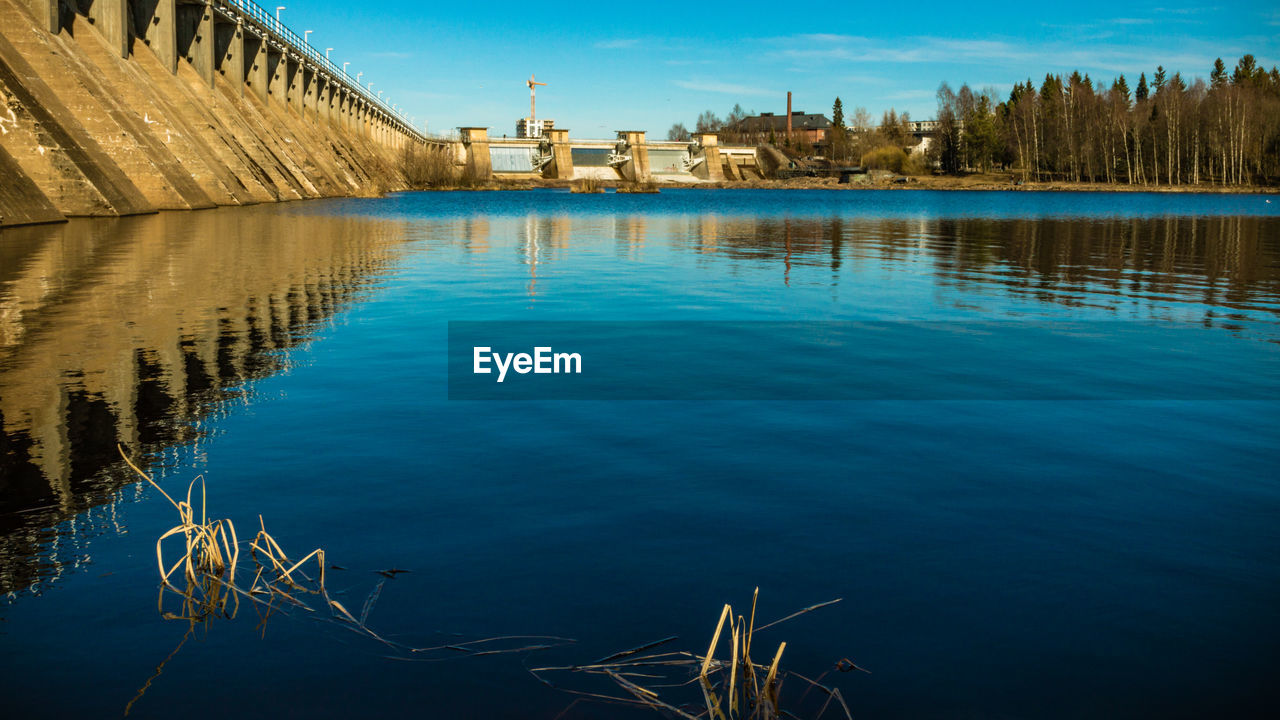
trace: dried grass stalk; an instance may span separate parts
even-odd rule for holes
[[[814,605],[758,628],[755,624],[759,588],[752,596],[752,607],[748,616],[734,615],[732,605],[724,605],[705,654],[683,651],[648,652],[677,639],[672,637],[613,654],[590,665],[534,668],[530,671],[538,680],[551,687],[556,687],[544,675],[555,672],[569,672],[603,676],[627,693],[621,696],[560,687],[584,700],[645,706],[676,717],[715,720],[773,720],[798,717],[781,709],[780,697],[784,679],[793,675],[824,694],[826,699],[817,711],[805,716],[822,719],[831,710],[840,710],[836,714],[851,720],[851,714],[838,689],[824,686],[813,680],[784,671],[781,662],[787,643],[781,642],[768,665],[757,664],[750,656],[758,632],[817,609],[839,602],[835,600]],[[659,689],[676,691],[696,683],[701,694],[702,707],[694,713],[689,706],[663,697]],[[728,624],[726,644],[730,651],[728,658],[716,658]],[[834,670],[862,669],[843,659]],[[647,686],[637,683],[636,678],[649,679]]]

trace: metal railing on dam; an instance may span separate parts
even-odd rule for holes
[[[274,41],[279,49],[292,53],[300,60],[308,60],[329,73],[328,79],[356,93],[373,105],[382,109],[397,125],[401,131],[421,141],[428,141],[428,136],[417,128],[399,112],[353,78],[349,74],[267,10],[251,0],[209,0],[209,4],[218,12],[231,21],[240,23],[267,42]]]

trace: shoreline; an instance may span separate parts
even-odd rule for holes
[[[918,177],[906,176],[905,182],[888,181],[839,183],[837,178],[796,178],[781,180],[759,180],[716,182],[656,182],[657,189],[734,190],[823,190],[842,191],[929,190],[959,192],[1057,192],[1110,193],[1211,194],[1280,194],[1280,186],[1162,185],[1143,185],[1061,182],[1027,182],[1020,185],[996,180],[990,177],[969,176],[965,177],[937,176]],[[572,181],[502,178],[483,185],[412,189],[408,192],[509,191],[525,191],[537,189],[569,189]],[[627,182],[600,182],[602,190],[615,190]]]
[[[1024,192],[1109,193],[1215,195],[1280,195],[1280,186],[1242,186],[1192,185],[1170,186],[1052,182],[1030,182],[1019,185],[997,182],[988,177],[975,181],[975,176],[962,177],[908,177],[906,182],[839,183],[836,178],[795,178],[783,180],[760,180],[725,182],[657,182],[659,193],[664,190],[764,190],[787,191],[810,190],[841,191],[926,191],[965,192]],[[570,189],[572,181],[516,179],[505,178],[478,185],[431,188],[404,188],[389,190],[381,194],[359,193],[284,200],[278,202],[289,203],[311,200],[359,199],[376,199],[397,193],[420,192],[521,192],[542,189]],[[62,219],[44,222],[0,226],[0,238],[5,230],[64,224],[69,220],[102,217],[89,215],[69,215]],[[217,205],[210,208],[177,209],[167,208],[143,214],[186,212],[225,207],[248,207],[236,205]],[[606,181],[599,186],[605,191],[615,191],[628,183]]]

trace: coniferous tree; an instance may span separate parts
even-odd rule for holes
[[[839,162],[847,156],[848,150],[847,132],[845,127],[842,103],[840,98],[836,96],[832,110],[831,127],[829,131],[829,138],[828,143],[830,150],[831,160]]]
[[[1217,88],[1221,87],[1227,82],[1227,74],[1225,69],[1225,65],[1220,57],[1215,60],[1210,76],[1212,87]]]

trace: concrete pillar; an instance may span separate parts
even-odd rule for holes
[[[265,103],[268,98],[268,88],[269,82],[266,40],[246,33],[244,39],[246,74],[246,81],[250,89]]]
[[[59,0],[25,0],[25,4],[28,8],[39,26],[43,27],[53,34],[57,34],[61,30]]]
[[[314,122],[319,122],[319,96],[321,80],[318,73],[314,67],[304,64],[302,68],[303,80],[302,105],[305,110],[310,110],[310,114],[303,112],[304,117],[308,117]]]
[[[325,123],[329,122],[330,101],[331,91],[331,85],[327,77],[323,77],[316,73],[316,87],[315,110],[318,123]]]
[[[729,156],[727,162],[724,162],[722,169],[727,179],[740,181],[744,179],[738,166],[731,156]]]
[[[151,49],[167,69],[172,73],[176,73],[178,56],[175,0],[138,0],[131,3],[134,15],[134,31]]]
[[[287,62],[285,56],[275,49],[268,45],[266,49],[268,84],[269,99],[284,105],[287,101]]]
[[[206,3],[201,14],[196,41],[197,46],[195,67],[201,75],[212,88],[217,65],[215,15],[213,8]]]
[[[460,131],[463,145],[466,149],[466,157],[464,171],[468,177],[477,180],[487,181],[492,179],[492,166],[487,128],[479,127],[461,127]]]
[[[176,46],[178,51],[196,70],[202,79],[212,87],[217,66],[214,15],[212,8],[206,4],[176,5]]]
[[[128,5],[127,0],[93,0],[88,11],[88,16],[91,22],[97,30],[108,42],[113,51],[119,52],[121,57],[128,57],[129,37]]]
[[[716,182],[724,181],[722,161],[718,145],[718,135],[714,133],[694,133],[693,138],[699,149],[698,152],[703,156],[703,161],[693,169],[693,174],[697,177]]]
[[[630,159],[617,169],[623,180],[635,182],[647,182],[651,180],[650,167],[646,137],[645,131],[617,131],[618,139],[625,144],[626,153],[630,155]]]
[[[544,130],[544,135],[551,144],[552,160],[543,170],[543,176],[547,178],[564,179],[572,179],[574,172],[572,156],[568,129],[555,128],[548,130]]]
[[[303,64],[293,57],[287,57],[286,63],[287,101],[302,117],[304,108],[303,97],[305,91],[304,80],[304,69]]]
[[[242,23],[217,22],[215,17],[215,34],[216,58],[219,71],[242,96],[246,78],[245,67],[245,44]]]
[[[305,62],[296,57],[290,57],[289,62],[290,75],[289,98],[292,105],[301,117],[305,108],[306,78]]]

